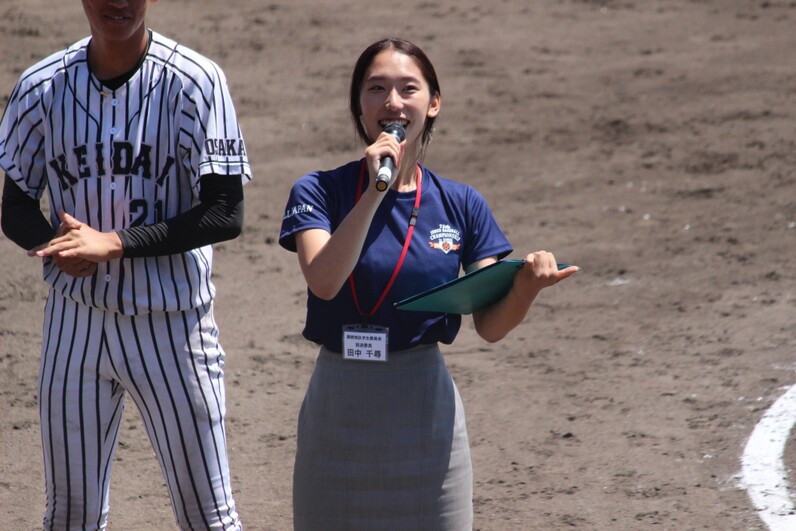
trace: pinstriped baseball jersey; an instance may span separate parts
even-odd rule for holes
[[[101,232],[160,222],[186,211],[198,203],[200,176],[211,173],[241,177],[246,184],[251,177],[246,149],[222,70],[212,61],[153,31],[152,41],[140,67],[128,82],[115,90],[104,88],[90,72],[87,60],[89,37],[27,69],[13,91],[0,124],[0,166],[30,197],[39,199],[47,189],[53,226],[59,226],[57,212],[61,209]],[[61,272],[50,259],[45,260],[44,279],[68,299],[101,309],[127,314],[188,309],[209,303],[215,292],[210,276],[213,257],[210,245],[183,253],[160,257],[128,258],[100,263],[96,275],[77,279]]]

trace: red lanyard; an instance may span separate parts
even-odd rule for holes
[[[372,310],[366,315],[361,309],[354,280],[353,270],[349,277],[349,283],[353,297],[357,310],[361,317],[366,321],[375,314],[390,290],[404,262],[414,229],[419,212],[419,208],[422,188],[422,171],[419,165],[417,165],[416,174],[416,195],[414,204],[404,245],[401,254],[390,279],[378,300]],[[363,191],[364,177],[366,169],[366,165],[363,160],[360,173],[356,202],[360,200]]]

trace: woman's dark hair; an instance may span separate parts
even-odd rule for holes
[[[360,118],[361,114],[360,94],[365,73],[372,64],[376,56],[384,50],[396,50],[414,59],[428,85],[432,96],[436,94],[442,95],[436,72],[431,62],[423,51],[416,45],[406,40],[398,38],[386,38],[370,45],[363,51],[356,63],[351,78],[349,107],[358,135],[367,145],[374,140],[369,138]],[[421,141],[420,156],[424,153],[426,147],[431,140],[435,117],[429,117],[426,121]]]

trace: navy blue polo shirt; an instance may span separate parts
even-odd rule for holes
[[[370,323],[389,327],[389,347],[392,352],[434,342],[451,343],[460,329],[461,315],[395,310],[394,303],[417,293],[458,277],[461,268],[491,256],[504,257],[513,250],[499,227],[482,195],[470,186],[442,178],[422,166],[422,191],[418,218],[405,261],[395,282]],[[296,252],[295,234],[308,229],[323,229],[332,234],[355,205],[362,161],[354,161],[333,170],[314,172],[303,176],[292,187],[283,218],[279,242],[283,248]],[[385,288],[401,255],[416,195],[415,191],[401,193],[389,188],[373,219],[359,260],[353,272],[360,308],[365,314],[370,312]],[[308,290],[307,315],[303,336],[336,352],[342,352],[342,329],[344,325],[362,323],[363,319],[357,311],[350,286],[347,281],[331,301],[323,301]],[[366,171],[363,190],[367,187],[368,176]]]

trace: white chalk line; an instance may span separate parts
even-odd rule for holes
[[[789,388],[765,413],[753,431],[745,447],[742,457],[742,483],[747,492],[761,519],[773,531],[796,531],[796,508],[791,500],[787,474],[783,462],[785,447],[796,419],[796,385]]]

